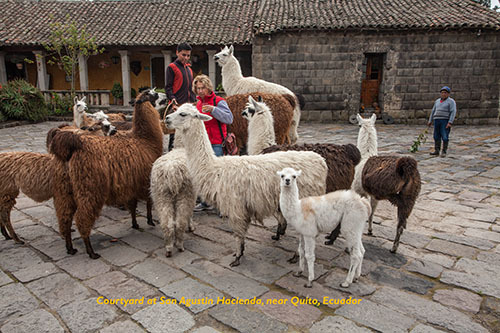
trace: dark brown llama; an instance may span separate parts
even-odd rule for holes
[[[80,137],[67,132],[59,132],[51,139],[50,152],[56,156],[59,163],[66,164],[67,168],[55,168],[59,171],[54,178],[54,203],[57,213],[60,231],[66,242],[67,253],[75,254],[77,250],[73,248],[70,229],[73,216],[79,232],[85,244],[87,253],[93,260],[100,257],[92,248],[89,237],[92,228],[104,205],[126,205],[133,200],[147,200],[149,196],[149,187],[152,164],[163,153],[163,135],[158,118],[158,113],[151,104],[158,98],[158,94],[147,89],[137,97],[134,109],[132,135],[128,137]]]

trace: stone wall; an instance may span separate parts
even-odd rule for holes
[[[254,76],[284,85],[296,92],[303,94],[307,103],[302,116],[302,120],[331,121],[347,121],[349,115],[358,112],[360,105],[361,82],[365,74],[365,53],[384,53],[383,77],[379,94],[382,110],[390,114],[400,123],[424,123],[434,102],[439,96],[439,89],[444,85],[450,86],[459,111],[457,123],[477,124],[498,122],[500,82],[500,32],[463,30],[440,32],[396,32],[392,33],[358,32],[288,32],[256,37],[253,44],[252,67]]]

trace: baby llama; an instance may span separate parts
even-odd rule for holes
[[[291,143],[295,143],[298,138],[297,130],[299,125],[300,119],[301,106],[297,96],[289,89],[281,85],[253,77],[243,77],[239,62],[233,54],[234,50],[232,44],[228,49],[227,45],[222,51],[214,55],[214,58],[222,68],[222,84],[224,89],[228,96],[239,94],[243,94],[257,92],[264,92],[274,94],[286,94],[295,96],[296,100],[292,122],[290,129],[289,136]]]
[[[331,230],[340,224],[342,233],[345,238],[350,255],[350,266],[346,279],[340,286],[346,288],[360,276],[363,257],[365,252],[362,242],[362,234],[364,226],[370,213],[370,205],[367,199],[363,198],[351,190],[343,190],[332,192],[322,196],[315,196],[299,199],[299,191],[297,185],[297,179],[301,174],[300,170],[296,171],[292,168],[286,168],[276,173],[281,177],[280,208],[285,218],[299,233],[299,270],[294,276],[300,276],[304,270],[304,257],[307,262],[309,275],[305,287],[310,288],[314,279],[315,245],[315,238],[319,233]]]
[[[324,194],[327,169],[324,159],[318,154],[311,152],[280,152],[266,155],[244,156],[228,156],[216,157],[213,151],[203,122],[212,119],[210,116],[199,113],[193,105],[187,103],[180,106],[176,112],[167,116],[165,121],[168,127],[182,133],[186,153],[188,170],[196,192],[204,201],[218,208],[223,216],[228,216],[230,225],[237,238],[236,258],[230,266],[238,266],[244,251],[244,241],[246,233],[252,218],[259,221],[268,216],[276,216],[278,220],[278,232],[283,234],[286,228],[286,222],[278,210],[279,202],[279,182],[276,176],[276,172],[290,165],[307,172],[298,185],[304,195],[319,195]]]

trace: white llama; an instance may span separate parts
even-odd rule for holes
[[[242,116],[248,120],[248,140],[247,147],[249,155],[254,155],[261,154],[264,149],[277,144],[275,140],[274,121],[271,111],[259,96],[258,102],[253,99],[251,95],[249,95],[249,101],[246,106],[246,107],[242,112]]]
[[[361,154],[361,160],[355,168],[355,176],[351,188],[359,194],[370,199],[371,209],[371,213],[368,221],[369,225],[368,230],[368,235],[372,235],[372,225],[373,215],[376,209],[378,202],[374,197],[369,195],[363,188],[362,183],[362,177],[363,169],[367,161],[370,157],[378,155],[378,151],[377,134],[375,126],[376,116],[374,113],[369,119],[364,119],[358,113],[357,118],[360,128],[357,141],[357,146]]]
[[[73,114],[73,125],[78,128],[80,128],[86,124],[86,111],[88,110],[87,105],[85,101],[86,97],[85,96],[81,99],[79,100],[75,95],[74,99]]]
[[[350,266],[346,279],[340,286],[346,288],[360,276],[363,257],[365,252],[362,242],[362,233],[367,219],[370,214],[370,205],[368,200],[351,190],[342,190],[331,192],[322,196],[315,196],[299,199],[299,191],[297,185],[297,179],[301,174],[301,170],[296,171],[292,168],[285,168],[277,173],[281,178],[280,208],[285,218],[299,233],[299,270],[294,276],[300,276],[304,270],[304,256],[307,261],[309,276],[305,287],[310,288],[314,279],[315,245],[315,239],[320,232],[328,232],[340,224],[342,233],[345,238],[350,255]]]
[[[240,264],[240,259],[243,255],[245,234],[252,218],[258,221],[273,215],[278,218],[278,232],[284,234],[286,227],[286,221],[278,210],[279,202],[279,182],[275,174],[288,165],[305,171],[306,175],[301,180],[298,185],[304,195],[320,195],[325,193],[325,186],[327,171],[326,163],[320,155],[312,152],[299,152],[293,151],[251,156],[230,156],[216,157],[211,146],[203,121],[207,121],[213,118],[198,112],[195,106],[186,103],[180,106],[176,112],[167,116],[165,120],[168,127],[180,132],[185,140],[184,144],[186,152],[188,170],[196,192],[202,200],[218,208],[221,214],[229,218],[229,223],[235,233],[237,240],[236,257],[230,266],[236,266]]]
[[[222,68],[222,83],[224,90],[228,96],[239,94],[258,92],[262,92],[276,94],[288,94],[296,97],[296,104],[290,129],[289,136],[291,143],[295,143],[298,138],[297,128],[298,128],[300,120],[300,104],[295,94],[287,88],[281,85],[253,77],[243,77],[240,65],[233,53],[234,49],[232,45],[228,48],[227,46],[220,52],[214,55],[214,58]]]

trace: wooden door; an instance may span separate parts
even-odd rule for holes
[[[362,81],[361,92],[361,102],[365,108],[371,108],[374,102],[379,102],[379,90],[382,79],[383,58],[383,54],[366,54],[366,73],[365,77]]]

